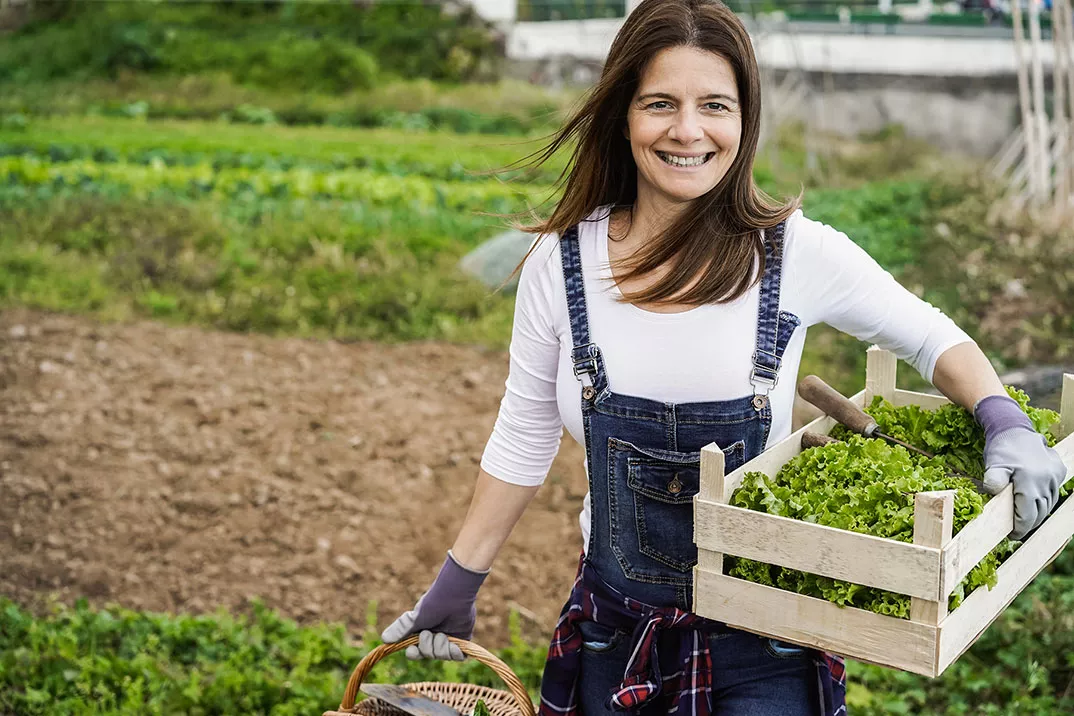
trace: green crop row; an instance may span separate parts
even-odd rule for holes
[[[61,160],[90,157],[107,160],[157,156],[167,164],[212,163],[219,157],[225,166],[260,166],[270,162],[282,167],[311,163],[336,167],[367,167],[394,173],[410,172],[443,179],[501,169],[537,150],[540,142],[516,139],[463,136],[448,133],[378,129],[352,129],[325,127],[276,127],[261,129],[219,123],[163,121],[145,122],[97,117],[87,118],[55,117],[32,119],[24,129],[0,129],[0,144],[10,151],[20,148]],[[566,159],[557,156],[537,178],[547,182],[557,177]]]
[[[184,153],[155,148],[139,150],[123,155],[108,147],[96,147],[88,145],[63,145],[51,143],[44,147],[21,144],[7,144],[0,142],[0,157],[31,157],[41,162],[63,163],[77,161],[90,161],[103,164],[126,163],[135,165],[177,167],[211,167],[214,172],[229,169],[284,171],[302,169],[322,173],[347,169],[366,169],[380,174],[396,176],[413,176],[457,182],[476,181],[488,181],[491,175],[503,181],[527,183],[529,178],[523,170],[498,171],[493,175],[468,170],[458,161],[447,164],[443,162],[404,162],[360,155],[337,155],[330,161],[291,156],[258,154],[226,150],[212,153]],[[548,181],[554,181],[556,177],[547,176]]]
[[[404,208],[433,207],[467,211],[513,212],[526,209],[528,196],[541,197],[540,189],[490,180],[483,182],[447,182],[412,176],[392,176],[361,169],[318,172],[302,167],[275,170],[236,168],[214,169],[212,165],[168,166],[160,161],[148,165],[86,161],[50,163],[28,156],[0,157],[0,177],[15,185],[83,188],[101,184],[122,187],[131,196],[143,198],[161,190],[192,198],[228,199],[245,195],[261,197],[304,199],[335,199]]]

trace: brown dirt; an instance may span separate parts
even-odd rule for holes
[[[69,603],[80,597],[144,610],[199,613],[222,607],[242,611],[253,596],[301,622],[342,621],[356,635],[363,629],[368,600],[377,600],[380,629],[412,605],[435,575],[468,507],[480,456],[495,419],[508,365],[503,353],[445,344],[346,344],[223,333],[151,323],[102,325],[86,319],[24,310],[8,310],[0,316],[0,593],[36,609],[52,594]],[[506,644],[508,606],[520,606],[525,638],[546,641],[571,584],[581,543],[577,520],[585,488],[581,449],[567,437],[548,479],[502,551],[481,594],[475,639],[492,648]]]

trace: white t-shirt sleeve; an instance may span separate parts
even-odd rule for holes
[[[825,224],[811,220],[796,212],[788,222],[786,260],[791,279],[793,310],[806,326],[822,322],[863,341],[881,346],[909,363],[931,384],[936,361],[949,347],[973,340],[941,311],[903,287],[867,253],[844,234]]]
[[[509,483],[531,486],[542,484],[558,451],[564,426],[558,409],[556,385],[560,353],[560,342],[553,325],[552,303],[555,263],[559,256],[558,237],[546,237],[523,266],[517,292],[510,352],[510,366],[505,391],[494,428],[483,453],[480,466],[492,476]]]

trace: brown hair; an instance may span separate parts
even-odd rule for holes
[[[693,202],[693,206],[628,260],[623,281],[639,278],[667,264],[669,271],[646,289],[623,295],[630,302],[703,304],[729,302],[743,295],[761,277],[765,262],[764,240],[761,232],[787,218],[800,204],[800,197],[781,205],[759,189],[752,178],[760,128],[761,94],[759,72],[748,33],[738,17],[719,0],[644,0],[631,12],[615,38],[598,82],[580,107],[544,148],[531,156],[534,169],[577,136],[571,159],[556,185],[563,187],[563,196],[547,220],[519,228],[539,234],[560,234],[590,216],[599,206],[633,205],[637,196],[637,170],[628,142],[620,131],[645,67],[659,51],[681,45],[710,51],[726,59],[734,70],[742,116],[742,131],[738,154],[717,186]],[[755,260],[761,271],[754,273]]]

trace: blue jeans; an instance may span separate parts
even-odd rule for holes
[[[817,716],[819,709],[815,686],[817,671],[810,651],[793,645],[738,630],[709,637],[713,663],[713,683],[714,713],[720,716]],[[587,715],[616,713],[605,708],[604,703],[612,689],[621,683],[630,652],[631,633],[584,621],[580,627],[584,638],[580,683],[582,714]],[[641,711],[646,716],[660,712],[656,708]]]

